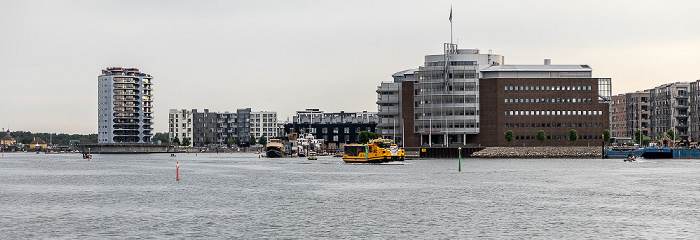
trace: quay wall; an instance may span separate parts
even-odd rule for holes
[[[90,144],[86,145],[82,145],[82,149],[81,152],[87,153],[88,151],[92,153],[105,154],[128,153],[174,153],[175,151],[174,146],[165,145],[145,144]]]
[[[574,146],[570,147],[488,147],[483,150],[473,153],[470,157],[481,158],[602,158],[602,151],[601,147],[579,147]]]

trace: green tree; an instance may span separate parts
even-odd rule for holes
[[[161,140],[160,141],[163,143],[169,143],[169,134],[167,132],[164,132],[160,133],[155,133],[152,139],[155,141]]]
[[[505,140],[509,143],[513,141],[514,139],[514,134],[512,130],[508,130],[505,134]]]
[[[236,146],[240,146],[241,144],[241,142],[239,138],[234,138],[233,142],[235,145]]]
[[[362,131],[358,134],[357,141],[357,142],[362,144],[367,143],[370,141],[368,140],[382,138],[382,135],[378,133],[363,131]]]
[[[673,130],[671,129],[670,129],[665,133],[668,135],[669,139],[671,139],[675,138],[675,134]]]
[[[255,137],[251,135],[248,142],[250,145],[254,145],[256,143],[256,139]]]
[[[265,136],[261,136],[258,140],[258,143],[264,146],[265,145],[267,144],[267,140]]]
[[[576,130],[573,129],[570,131],[569,140],[572,141],[572,144],[576,144],[575,143],[578,139],[578,135]]]
[[[546,136],[544,131],[543,130],[539,130],[537,133],[536,139],[542,142],[543,144],[546,139]]]
[[[181,145],[184,146],[189,146],[191,143],[189,138],[183,138]]]
[[[605,143],[609,142],[611,138],[611,134],[610,130],[606,129],[603,132],[603,139]]]
[[[180,139],[176,137],[176,138],[173,139],[173,143],[177,145],[181,145],[181,143]],[[184,142],[184,139],[183,140]]]
[[[227,142],[228,142],[229,147],[231,147],[235,145],[235,143],[234,138],[230,137],[229,137]]]
[[[207,136],[206,138],[205,136],[205,139],[204,144],[207,145],[211,144],[212,142],[211,138]]]

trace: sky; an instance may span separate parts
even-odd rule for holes
[[[441,54],[443,43],[450,41],[450,7],[453,12],[453,35],[460,48],[478,48],[484,53],[491,52],[505,56],[505,64],[542,64],[547,57],[554,64],[589,64],[593,69],[593,76],[612,78],[614,94],[644,90],[667,83],[700,80],[700,1],[595,0],[583,1],[537,0],[437,1],[383,1],[379,0],[325,1],[186,1],[174,0],[152,1],[68,1],[0,0],[0,128],[20,131],[88,134],[97,132],[97,77],[106,67],[134,67],[154,76],[154,127],[157,132],[167,132],[168,109],[208,109],[222,112],[251,107],[253,111],[277,111],[279,121],[285,121],[299,110],[317,108],[327,112],[377,111],[377,86],[392,79],[393,73],[423,65],[424,55]]]

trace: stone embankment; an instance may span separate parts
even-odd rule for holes
[[[470,157],[489,158],[601,158],[601,147],[488,147],[483,150],[473,153]]]

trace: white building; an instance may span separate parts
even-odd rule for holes
[[[180,110],[174,109],[170,109],[169,114],[169,138],[172,143],[176,138],[181,144],[185,138],[190,139],[190,144],[187,146],[193,146],[193,112],[185,109]]]
[[[98,143],[102,144],[107,143],[150,143],[152,135],[152,125],[153,121],[152,112],[153,103],[152,86],[152,76],[148,74],[142,73],[136,68],[129,68],[113,67],[102,70],[102,74],[98,77]]]
[[[250,112],[250,135],[258,139],[263,136],[267,139],[279,136],[279,125],[277,119],[277,112],[262,111],[260,112]]]

